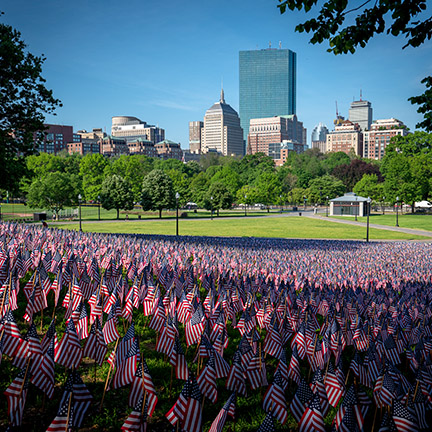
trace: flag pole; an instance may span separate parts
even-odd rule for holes
[[[114,362],[110,364],[110,365],[107,377],[104,388],[104,390],[100,406],[100,411],[102,410],[104,399],[107,388],[110,375],[112,369],[112,365]],[[114,357],[116,352],[118,344],[120,338],[118,338],[114,349]]]
[[[73,392],[70,392],[68,407],[67,419],[66,420],[65,432],[67,432],[69,428],[69,420],[71,407],[72,397]]]

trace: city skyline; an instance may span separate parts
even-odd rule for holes
[[[112,1],[62,3],[50,0],[34,3],[27,0],[6,0],[2,6],[2,21],[19,30],[31,54],[47,56],[42,70],[48,86],[63,103],[56,116],[47,116],[46,122],[73,126],[74,130],[104,128],[109,134],[112,116],[134,116],[164,129],[167,139],[181,143],[183,150],[188,148],[189,121],[202,119],[208,107],[218,101],[222,80],[226,98],[234,109],[239,113],[239,76],[238,57],[240,51],[268,48],[270,40],[273,48],[278,48],[280,40],[282,48],[297,52],[297,116],[307,129],[308,145],[312,130],[321,121],[332,131],[337,101],[340,114],[347,118],[351,101],[359,99],[361,90],[364,98],[372,103],[374,120],[394,117],[402,121],[412,130],[422,117],[406,98],[425,92],[420,80],[432,72],[432,43],[428,40],[422,47],[402,49],[404,39],[384,35],[374,38],[365,49],[359,49],[355,55],[336,56],[326,52],[327,45],[309,45],[309,35],[294,32],[295,25],[304,20],[304,13],[290,12],[280,16],[276,1],[252,0],[246,10],[240,3],[223,0],[217,4],[203,4],[193,0],[181,5],[169,0],[163,10],[156,5],[133,1],[126,6]]]

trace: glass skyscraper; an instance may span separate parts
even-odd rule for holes
[[[287,49],[268,49],[245,51],[240,51],[239,56],[239,110],[241,125],[244,131],[245,141],[249,132],[249,123],[251,118],[262,118],[275,116],[296,114],[296,53]]]

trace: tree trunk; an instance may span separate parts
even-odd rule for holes
[[[119,209],[118,208],[116,209],[117,213],[117,220],[119,220]]]
[[[162,210],[160,207],[159,212],[159,217],[161,220],[162,216]]]
[[[219,207],[217,210],[217,217],[219,217]]]

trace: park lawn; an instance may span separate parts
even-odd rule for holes
[[[398,221],[399,227],[404,228],[424,230],[428,231],[432,231],[432,214],[405,214],[401,215],[400,212],[398,216]],[[395,226],[396,222],[396,214],[371,214],[370,219],[370,224],[376,224],[390,226]],[[345,220],[354,220],[354,217],[336,217],[334,218]],[[358,221],[366,223],[367,219],[366,217],[358,217]]]
[[[179,220],[179,234],[186,236],[259,237],[286,238],[352,239],[362,240],[366,238],[366,228],[341,224],[315,219],[300,217],[285,217],[271,218],[246,218],[224,219],[199,219],[193,220],[183,219]],[[145,220],[141,221],[119,221],[95,223],[82,223],[83,231],[103,233],[159,234],[166,235],[175,235],[175,220]],[[371,228],[368,235],[371,240],[418,240],[427,239],[427,237]],[[78,230],[78,224],[60,224],[50,225],[64,229]]]
[[[1,209],[4,220],[29,219],[33,219],[33,213],[45,212],[46,209],[31,208],[23,204],[3,203]],[[140,206],[131,211],[120,211],[120,219],[124,220],[128,214],[129,220],[138,220],[139,214],[142,219],[150,219],[159,218],[159,212],[143,212]],[[82,220],[95,221],[99,219],[99,209],[97,205],[81,205],[81,216]],[[194,211],[179,209],[179,214],[186,213],[188,218],[211,218],[210,211],[202,210],[198,210],[195,214]],[[117,215],[116,210],[106,210],[100,207],[100,220],[110,220],[116,219]],[[244,210],[220,210],[220,217],[244,217]],[[268,214],[266,210],[258,210],[254,209],[254,211],[247,211],[247,216],[265,216]],[[176,214],[175,210],[164,210],[162,213],[162,218],[175,218]],[[77,209],[68,208],[66,210],[68,215],[72,216],[72,211]],[[74,219],[79,218],[76,215]]]

